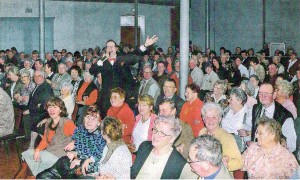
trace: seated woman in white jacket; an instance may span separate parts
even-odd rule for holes
[[[103,155],[99,165],[99,172],[96,176],[96,179],[130,179],[130,168],[132,165],[132,157],[127,145],[123,142],[122,137],[122,123],[118,119],[111,117],[107,116],[107,117],[103,119],[101,126],[101,132],[103,136],[107,143],[107,144],[103,151]]]

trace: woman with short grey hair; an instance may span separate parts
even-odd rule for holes
[[[245,149],[245,142],[250,140],[250,133],[252,125],[252,118],[251,109],[248,108],[246,104],[247,100],[247,96],[245,92],[242,89],[235,87],[230,92],[229,106],[229,110],[227,114],[225,116],[222,121],[222,128],[235,136],[237,143],[241,152]]]
[[[242,166],[242,157],[235,140],[233,136],[223,129],[220,125],[222,118],[222,110],[220,105],[216,103],[210,102],[208,102],[203,106],[202,111],[203,120],[205,124],[205,128],[202,128],[199,133],[199,136],[204,135],[210,135],[214,137],[220,141],[222,145],[223,157],[226,162],[225,164],[229,171],[234,171],[240,169]]]
[[[291,112],[295,120],[297,117],[297,109],[295,105],[291,99],[290,98],[293,92],[293,84],[286,80],[280,80],[277,84],[276,89],[275,87],[276,93],[276,101],[279,103],[289,111]]]
[[[240,87],[247,95],[247,99],[246,106],[250,108],[252,108],[256,103],[257,105],[257,99],[256,99],[253,97],[255,93],[255,87],[252,85],[253,84],[248,81],[250,80],[243,80],[241,83]]]
[[[179,119],[169,116],[158,116],[154,123],[152,141],[144,141],[139,147],[135,161],[131,169],[131,179],[163,179],[196,178],[195,174],[191,172],[191,169],[186,160],[174,147],[173,149],[173,144],[176,139],[181,131],[181,127],[179,123]]]
[[[60,97],[64,102],[67,109],[68,114],[68,118],[70,118],[71,119],[73,111],[74,111],[75,103],[73,96],[72,98],[73,84],[72,86],[71,82],[63,82],[61,86],[60,93],[61,94]]]

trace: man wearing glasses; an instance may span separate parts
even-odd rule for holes
[[[176,116],[179,116],[180,112],[182,107],[185,102],[182,98],[176,95],[177,90],[176,85],[176,83],[174,79],[169,78],[165,80],[163,87],[163,94],[162,94],[157,98],[155,108],[156,113],[158,112],[159,104],[165,99],[174,101],[177,112],[176,110]]]
[[[45,80],[45,75],[44,71],[35,70],[34,75],[34,80],[36,84],[36,86],[32,93],[30,94],[29,98],[29,102],[28,104],[29,110],[24,111],[23,114],[30,114],[31,130],[31,138],[30,147],[28,148],[33,148],[35,140],[38,134],[38,133],[42,135],[44,134],[44,126],[40,127],[37,127],[37,124],[41,121],[46,118],[47,114],[47,112],[44,107],[47,100],[54,95],[51,87]]]
[[[191,167],[193,172],[197,174],[200,177],[206,179],[233,179],[233,178],[230,173],[227,169],[222,163],[222,146],[219,140],[209,135],[203,135],[198,137],[193,140],[189,151],[188,163],[189,163]]]
[[[296,138],[297,138],[294,126],[294,122],[292,114],[280,104],[274,101],[274,87],[270,84],[262,84],[259,89],[258,96],[259,94],[259,103],[255,105],[254,106],[252,112],[252,123],[251,140],[254,141],[255,134],[257,127],[257,119],[263,116],[270,117],[268,118],[273,118],[281,124],[282,128],[282,134],[286,140],[282,139],[281,143],[286,146],[292,152],[296,150]]]

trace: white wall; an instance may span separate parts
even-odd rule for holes
[[[54,49],[61,50],[63,47],[72,52],[86,48],[98,46],[103,47],[108,39],[114,39],[117,43],[120,42],[120,16],[132,13],[133,4],[88,2],[56,1],[46,1],[45,6],[45,17],[54,17]],[[171,40],[170,25],[170,7],[162,6],[139,4],[139,15],[145,16],[146,24],[146,34],[151,36],[155,34],[159,36],[158,46],[162,47],[165,51],[170,44]],[[0,0],[0,17],[38,17],[39,9],[38,0]],[[25,8],[32,8],[32,13],[25,13]],[[22,51],[22,47],[15,47],[20,51]],[[5,49],[11,47],[0,47],[0,49]],[[13,36],[13,34],[9,34],[6,36]]]

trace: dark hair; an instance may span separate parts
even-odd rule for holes
[[[59,107],[61,111],[60,116],[63,117],[67,117],[68,115],[66,107],[63,100],[58,97],[50,97],[47,101],[45,105],[45,109],[48,109],[50,105],[51,106],[57,106]]]
[[[92,105],[88,107],[85,112],[83,117],[85,117],[89,115],[94,116],[100,115],[99,116],[99,123],[101,120],[100,112],[95,105]],[[85,128],[85,118],[83,118],[83,125]]]
[[[57,73],[57,67],[58,69],[57,64],[57,62],[55,61],[49,60],[51,61],[46,62],[45,65],[48,65],[49,68],[51,68],[51,70],[53,73]]]
[[[244,53],[248,54],[247,50],[243,50],[239,53],[241,54]]]
[[[70,73],[72,70],[76,70],[78,73],[80,77],[81,74],[81,68],[79,66],[75,65],[73,65],[70,69]]]
[[[165,68],[166,66],[166,65],[165,61],[160,60],[157,62],[157,66],[159,64],[163,64]]]
[[[194,84],[190,84],[186,86],[186,90],[188,88],[192,90],[193,92],[198,94],[200,91],[200,87],[193,83]]]
[[[101,130],[103,134],[103,135],[107,135],[108,138],[112,141],[116,141],[122,138],[123,130],[121,121],[113,117],[108,116],[104,118],[101,125]]]
[[[107,40],[106,44],[110,42],[112,42],[116,45],[114,46],[117,46],[117,44],[114,40],[110,39],[108,40]]]
[[[249,62],[252,62],[256,64],[259,64],[259,62],[257,58],[258,57],[250,57],[249,60]]]
[[[232,54],[230,50],[227,50],[224,52],[229,54],[230,57]]]
[[[175,80],[171,78],[168,78],[164,81],[167,82],[167,81],[170,82],[174,83],[174,84],[176,88],[176,81]]]

